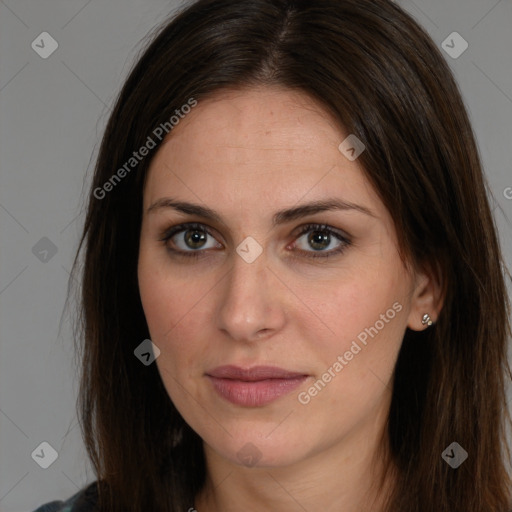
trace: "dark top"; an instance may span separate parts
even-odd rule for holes
[[[42,505],[33,512],[95,512],[96,510],[98,496],[97,495],[96,482],[94,482],[82,489],[65,501],[53,501]]]

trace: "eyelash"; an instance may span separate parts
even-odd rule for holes
[[[351,241],[329,226],[325,224],[308,224],[303,226],[300,231],[296,236],[297,239],[309,232],[316,231],[333,236],[343,243],[337,249],[333,249],[329,251],[299,251],[306,254],[308,258],[328,258],[343,253],[347,247],[351,245]],[[198,223],[184,223],[172,227],[164,232],[162,238],[159,238],[159,241],[163,242],[167,249],[176,255],[188,258],[196,258],[205,257],[204,250],[197,250],[185,251],[168,248],[167,243],[172,237],[181,232],[188,231],[198,231],[214,237],[212,233],[203,225]]]

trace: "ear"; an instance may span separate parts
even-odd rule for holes
[[[422,320],[425,313],[429,315],[434,324],[437,320],[443,305],[445,294],[444,284],[442,281],[442,274],[438,266],[428,265],[424,265],[421,270],[415,272],[414,287],[412,291],[411,302],[411,307],[408,319],[407,327],[415,331],[423,331],[430,326],[422,324]]]

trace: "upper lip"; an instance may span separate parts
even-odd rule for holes
[[[306,376],[307,375],[299,372],[292,372],[278,367],[268,366],[256,366],[246,369],[232,365],[224,365],[207,372],[206,374],[212,377],[246,381],[256,381],[268,379],[288,379]]]

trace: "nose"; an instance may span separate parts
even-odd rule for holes
[[[216,317],[219,330],[234,340],[244,342],[251,342],[271,337],[275,333],[282,329],[286,321],[286,311],[290,309],[286,307],[286,290],[269,265],[264,251],[255,261],[249,263],[235,253],[233,265],[226,277],[222,280],[219,305]]]

